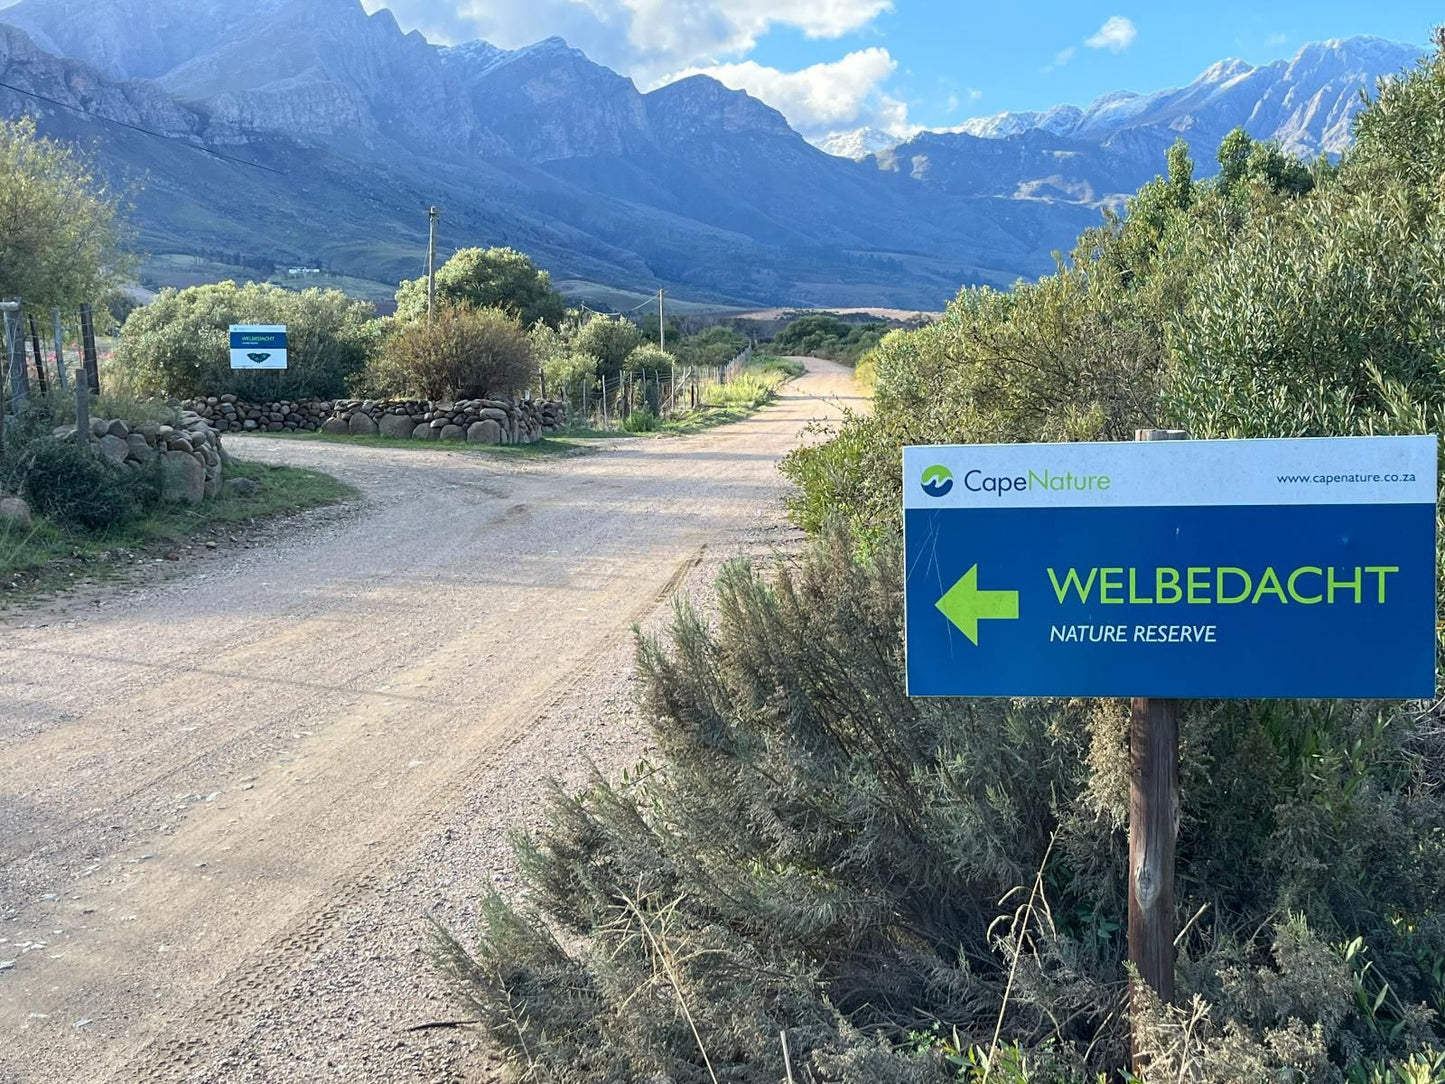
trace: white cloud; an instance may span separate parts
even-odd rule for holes
[[[1069,46],[1056,53],[1052,64],[1046,66],[1041,70],[1045,74],[1065,65],[1072,59],[1076,52],[1076,47]]]
[[[1091,48],[1106,48],[1115,53],[1119,53],[1130,46],[1137,36],[1137,29],[1130,19],[1117,15],[1109,17],[1095,34],[1084,40],[1084,44]]]
[[[389,6],[404,27],[421,29],[431,40],[452,43],[479,37],[505,48],[514,48],[556,34],[592,57],[647,84],[666,71],[717,64],[745,55],[774,27],[792,28],[814,39],[832,39],[864,28],[893,7],[893,0],[362,0],[368,10]]]
[[[817,64],[797,71],[785,71],[748,61],[688,68],[658,82],[668,82],[694,74],[707,74],[733,89],[744,90],[782,112],[793,126],[805,135],[814,136],[851,127],[872,127],[898,134],[908,132],[907,105],[883,92],[882,85],[898,67],[886,48],[875,47],[848,54],[837,61]]]

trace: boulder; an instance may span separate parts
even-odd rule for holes
[[[367,415],[359,411],[351,416],[347,423],[347,431],[352,435],[375,435],[379,432],[375,421]]]
[[[478,417],[482,419],[490,419],[500,423],[505,422],[508,416],[507,411],[493,407],[487,407],[478,411]]]
[[[439,439],[440,430],[431,427],[430,423],[423,423],[416,425],[412,433],[412,438],[427,441],[434,441]]]
[[[130,458],[142,464],[147,464],[155,457],[155,451],[142,435],[133,432],[127,437],[125,442],[128,448]]]
[[[120,465],[129,457],[130,449],[126,440],[119,436],[108,433],[99,442],[100,453],[107,460],[116,465]]]
[[[386,414],[381,417],[379,428],[381,435],[397,439],[403,439],[410,438],[416,427],[408,415]]]
[[[90,418],[90,427],[91,435],[97,439],[106,435],[109,430],[109,422],[104,419],[98,418]]]
[[[464,439],[466,434],[462,427],[454,424],[448,424],[441,429],[439,435],[439,439],[443,441],[460,441]]]
[[[106,431],[110,434],[123,440],[130,434],[130,428],[127,423],[120,419],[110,421]]]
[[[204,496],[205,484],[205,469],[202,463],[191,454],[177,451],[168,451],[162,454],[163,483],[162,496],[164,500],[177,501],[194,504],[200,503]]]
[[[349,432],[348,422],[344,419],[337,417],[333,417],[328,419],[321,425],[321,431],[328,434],[345,435]],[[254,427],[255,423],[247,421],[247,427]]]
[[[30,531],[34,525],[29,505],[20,497],[0,497],[0,535],[12,531]]]
[[[486,444],[491,445],[499,444],[501,440],[501,430],[497,421],[489,418],[472,423],[466,431],[466,440],[470,443]]]
[[[240,477],[225,480],[222,487],[229,493],[236,496],[247,496],[252,495],[260,491],[262,487],[258,482],[248,478]]]

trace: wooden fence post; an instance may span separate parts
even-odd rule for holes
[[[76,416],[76,442],[81,449],[89,449],[90,429],[87,374],[84,369],[76,369],[75,374]]]
[[[1132,699],[1130,725],[1130,786],[1128,928],[1128,957],[1140,977],[1165,1005],[1172,1001],[1174,992],[1174,899],[1175,851],[1180,812],[1178,773],[1178,723],[1179,699],[1140,697]],[[1187,439],[1188,434],[1180,430],[1137,430],[1136,441]],[[1142,1070],[1145,1058],[1136,1033],[1130,1036],[1134,1072]]]

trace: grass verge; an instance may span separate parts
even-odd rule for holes
[[[224,489],[216,498],[194,505],[168,503],[102,532],[89,532],[65,527],[38,515],[29,533],[0,527],[0,583],[7,597],[18,592],[45,592],[73,584],[82,576],[92,579],[113,578],[137,564],[153,560],[178,543],[209,529],[346,501],[357,495],[353,488],[328,475],[305,469],[234,460],[224,471],[225,479],[248,478],[261,486],[256,492],[243,495]]]
[[[238,438],[242,442],[252,437],[340,444],[351,446],[419,450],[445,450],[477,455],[524,459],[559,457],[587,454],[601,441],[631,435],[626,433],[586,429],[577,429],[549,435],[534,443],[525,445],[484,445],[453,441],[444,442],[375,436],[359,436],[324,433],[320,431],[291,431],[255,433],[230,433],[224,438],[228,441]],[[244,447],[244,442],[230,447]]]

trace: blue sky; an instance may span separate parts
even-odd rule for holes
[[[704,70],[775,105],[809,136],[869,125],[900,131],[951,126],[967,118],[1007,110],[1041,109],[1064,101],[1084,105],[1103,92],[1119,89],[1149,91],[1186,83],[1215,61],[1235,56],[1255,64],[1292,56],[1305,42],[1367,34],[1425,45],[1441,9],[1422,0],[1253,2],[1214,0],[1207,4],[1092,2],[975,3],[968,0],[362,0],[370,10],[386,3],[406,29],[420,29],[434,40],[453,42],[481,37],[510,48],[559,34],[597,60],[630,75],[645,89],[683,74]]]

